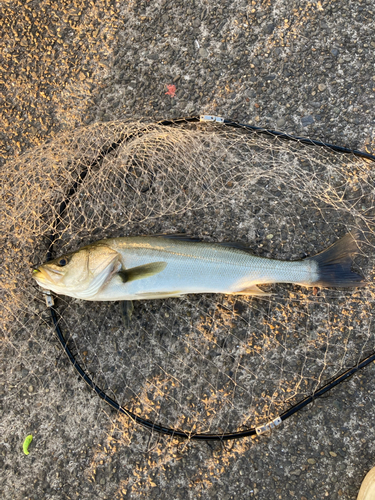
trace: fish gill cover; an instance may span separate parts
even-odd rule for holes
[[[55,299],[58,321],[79,364],[108,395],[136,416],[188,433],[227,433],[265,424],[374,351],[375,332],[372,317],[374,297],[374,165],[366,159],[251,131],[204,123],[155,124],[114,122],[94,124],[62,135],[8,164],[1,173],[0,228],[1,239],[0,318],[4,339],[1,349],[14,380],[14,391],[24,393],[32,382],[33,391],[46,392],[45,406],[29,408],[31,418],[57,402],[60,392],[77,401],[75,408],[80,416],[82,386],[71,369],[62,363],[42,292],[32,278],[32,267],[45,261],[52,237],[54,258],[99,239],[119,236],[182,233],[211,242],[237,242],[249,247],[255,255],[291,261],[318,253],[350,231],[361,236],[353,269],[368,280],[369,286],[359,289],[315,289],[283,284],[268,285],[261,288],[274,295],[264,298],[217,295],[189,295],[185,297],[135,302],[130,326],[125,328],[118,303],[92,303],[61,296]],[[110,413],[108,430],[131,433],[132,420]],[[5,401],[11,401],[15,392],[6,394]],[[76,429],[86,427],[85,417]]]

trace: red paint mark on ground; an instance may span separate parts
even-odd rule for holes
[[[172,99],[174,96],[175,98],[176,89],[175,85],[167,85],[167,87],[168,91],[164,93],[167,95],[170,95]]]

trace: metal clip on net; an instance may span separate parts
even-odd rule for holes
[[[256,434],[259,435],[260,435],[270,430],[271,430],[282,423],[282,420],[279,416],[272,421],[256,428]]]
[[[216,116],[208,115],[200,115],[200,121],[211,122],[224,123],[224,118]]]
[[[45,297],[46,304],[48,308],[53,306],[54,305],[54,301],[50,291],[48,290],[44,291],[43,292],[43,293]]]

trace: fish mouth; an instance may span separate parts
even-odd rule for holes
[[[46,285],[51,284],[55,281],[56,275],[60,276],[63,275],[63,271],[52,269],[53,268],[46,270],[48,269],[35,268],[32,272],[32,277],[41,285],[48,284]]]
[[[46,282],[46,277],[44,273],[39,269],[37,268],[32,270],[32,277],[39,283],[43,283],[45,280]]]

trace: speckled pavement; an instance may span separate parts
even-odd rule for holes
[[[298,2],[278,1],[187,2],[147,1],[30,1],[3,1],[0,7],[0,114],[0,155],[3,169],[7,160],[67,129],[101,120],[142,118],[148,121],[205,113],[212,114],[375,153],[375,6],[372,0],[351,2],[337,1]],[[115,416],[77,380],[56,347],[56,357],[62,380],[59,404],[47,407],[48,394],[35,393],[31,381],[27,392],[17,391],[7,370],[7,350],[3,350],[0,395],[14,395],[12,407],[2,405],[0,450],[1,488],[3,499],[120,499],[125,498],[170,499],[335,499],[354,500],[365,475],[374,464],[374,364],[283,424],[269,435],[224,444],[171,443],[169,439],[152,436],[131,423],[124,424],[124,432],[115,434],[110,429]],[[35,436],[27,457],[22,451],[22,440],[29,434]],[[28,405],[43,408],[38,419],[28,419]],[[29,371],[20,366],[19,377],[29,377]],[[2,424],[12,414],[12,427]],[[30,351],[37,355],[38,345],[29,345]],[[167,85],[176,86],[174,98]]]

